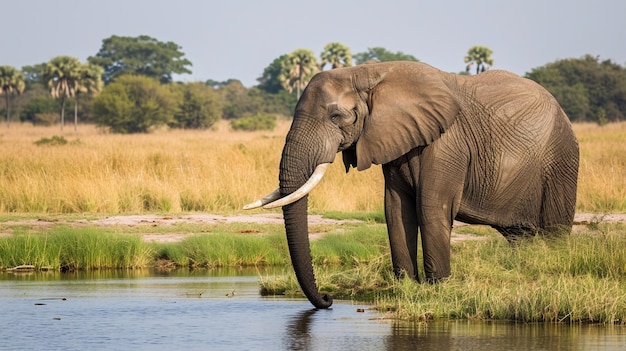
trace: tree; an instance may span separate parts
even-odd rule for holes
[[[293,98],[287,90],[282,89],[277,93],[274,94],[266,92],[256,87],[253,87],[247,90],[248,96],[254,101],[258,101],[260,108],[253,114],[276,114],[286,116],[292,116],[297,102]]]
[[[176,99],[169,86],[160,84],[156,79],[143,76],[126,75],[119,77],[113,82],[105,87],[102,91],[93,101],[93,112],[96,123],[104,127],[108,127],[111,132],[118,133],[147,133],[153,128],[172,122],[172,117],[176,111]]]
[[[81,65],[78,69],[78,76],[75,96],[74,121],[74,130],[77,131],[78,113],[78,102],[80,94],[89,94],[93,95],[97,94],[102,90],[103,84],[102,80],[103,68],[97,65],[88,63]]]
[[[368,48],[367,52],[358,53],[353,56],[357,64],[361,64],[368,61],[373,60],[381,62],[394,61],[420,61],[412,55],[401,52],[392,53],[381,47],[375,47],[373,48]]]
[[[22,66],[22,72],[24,76],[27,86],[33,84],[43,83],[43,73],[46,67],[46,63],[35,64],[37,65],[27,66]]]
[[[244,85],[238,80],[230,80],[225,84],[220,85],[217,91],[223,101],[222,116],[223,119],[231,119],[243,117],[259,113],[263,110],[264,101],[257,97],[251,95],[250,93],[254,88],[250,89],[246,89]]]
[[[493,63],[491,56],[493,54],[492,50],[487,47],[483,46],[472,46],[468,51],[467,56],[465,56],[464,61],[467,65],[466,67],[466,71],[469,72],[473,65],[476,65],[476,74],[483,72],[488,69],[487,65],[492,67]]]
[[[201,82],[176,85],[175,88],[181,96],[178,100],[179,102],[178,110],[174,115],[174,121],[170,125],[174,127],[185,128],[209,128],[220,119],[222,110],[219,97],[215,90]]]
[[[67,98],[74,97],[78,87],[78,81],[80,78],[80,71],[81,63],[77,58],[66,56],[57,56],[46,64],[43,74],[43,78],[47,85],[53,97],[61,100],[61,110],[60,117],[61,131],[63,131],[64,123],[65,103]]]
[[[297,49],[288,55],[285,61],[283,61],[283,69],[279,79],[290,93],[295,89],[297,93],[296,95],[298,100],[300,97],[300,93],[306,86],[312,77],[317,73],[318,67],[314,53],[308,49]]]
[[[143,35],[136,37],[124,37],[115,35],[103,40],[102,48],[96,55],[88,58],[88,62],[99,65],[104,68],[103,81],[108,84],[121,75],[130,74],[143,75],[157,79],[162,83],[172,82],[172,74],[179,74],[192,73],[187,67],[193,64],[184,57],[184,53],[180,51],[181,47],[173,42],[162,42],[149,36]]]
[[[349,47],[343,44],[336,42],[331,42],[324,47],[324,51],[321,53],[321,57],[320,70],[323,70],[326,64],[330,64],[332,69],[343,67],[347,67],[352,66],[352,55]]]
[[[584,57],[559,60],[531,70],[526,77],[535,81],[543,86],[554,95],[570,119],[574,121],[594,121],[600,123],[622,120],[626,119],[626,68],[614,63],[609,60],[600,61],[598,57],[586,54]]]
[[[9,128],[10,118],[10,95],[15,94],[20,94],[24,91],[25,83],[24,77],[22,73],[15,68],[10,66],[0,66],[0,94],[5,94],[6,122],[7,128]]]
[[[60,106],[59,100],[52,98],[48,93],[47,95],[31,98],[25,106],[22,113],[21,120],[30,122],[34,125],[50,125],[58,119],[58,113]]]
[[[256,80],[261,84],[256,87],[266,92],[275,94],[285,89],[280,79],[283,72],[283,66],[289,56],[285,54],[273,60],[269,66],[265,68],[261,77]]]

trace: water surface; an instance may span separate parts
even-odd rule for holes
[[[265,298],[258,295],[258,272],[233,270],[216,272],[206,271],[161,273],[142,271],[68,274],[54,273],[12,274],[0,272],[0,350],[325,350],[616,350],[626,350],[626,331],[624,327],[580,326],[470,322],[442,322],[416,325],[387,320],[367,306],[336,300],[332,309],[315,311],[305,299]]]

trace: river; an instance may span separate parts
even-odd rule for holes
[[[258,292],[258,276],[273,273],[250,270],[157,272],[143,270],[70,273],[18,273],[0,272],[0,350],[325,350],[560,350],[626,350],[626,328],[588,325],[531,324],[455,321],[413,324],[386,319],[367,305],[335,300],[332,309],[315,311],[306,299],[291,299],[280,297],[261,297]]]

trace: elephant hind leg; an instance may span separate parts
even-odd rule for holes
[[[577,180],[577,163],[575,169],[572,169],[572,164],[566,164],[563,162],[560,164],[553,165],[554,174],[550,175],[544,183],[539,225],[543,234],[558,234],[570,232],[573,224],[576,204]]]
[[[539,226],[543,233],[558,234],[571,231],[575,212],[579,161],[579,153],[575,136],[569,127],[569,123],[562,122],[568,126],[562,125],[553,134],[553,144],[546,159],[552,161],[544,166],[542,197],[542,201]]]
[[[574,186],[560,185],[546,185],[544,191],[542,208],[541,209],[540,226],[543,233],[550,234],[557,234],[571,231],[575,212],[576,187],[574,182]]]

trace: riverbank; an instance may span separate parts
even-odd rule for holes
[[[10,235],[14,233],[13,227],[24,227],[36,232],[56,226],[118,228],[121,232],[125,228],[145,227],[160,228],[174,227],[182,224],[187,225],[210,226],[228,224],[261,224],[283,225],[282,213],[275,212],[225,215],[221,214],[205,214],[161,215],[155,214],[98,216],[90,215],[86,217],[61,215],[53,215],[35,216],[28,214],[0,219],[0,237]],[[626,223],[626,214],[604,214],[580,213],[575,215],[574,224],[574,231],[591,224],[606,223]],[[324,225],[335,225],[340,226],[351,223],[356,224],[377,220],[374,213],[364,219],[352,218],[343,219],[331,218],[327,215],[313,214],[308,217],[309,225],[313,227]],[[166,243],[174,243],[196,234],[192,232],[169,232],[160,230],[156,232],[145,231],[141,236],[145,242]],[[475,239],[477,237],[453,230],[452,242]],[[318,239],[325,233],[313,230],[310,234],[312,240]],[[454,229],[466,226],[463,222],[454,221]]]
[[[452,277],[444,283],[433,285],[396,280],[393,276],[385,226],[378,214],[343,214],[310,217],[311,249],[319,288],[338,299],[362,301],[374,304],[386,317],[419,322],[446,319],[539,321],[578,323],[626,324],[626,224],[624,215],[577,214],[573,233],[556,238],[533,237],[512,246],[496,231],[485,226],[455,224],[452,240]],[[167,271],[181,267],[196,269],[223,267],[284,267],[286,275],[260,276],[260,291],[265,295],[303,296],[291,269],[281,216],[276,213],[254,213],[250,215],[214,215],[202,214],[165,216],[157,215],[97,217],[63,216],[6,216],[0,219],[0,269],[4,270],[27,265],[38,270],[78,271],[83,270],[160,268]]]

